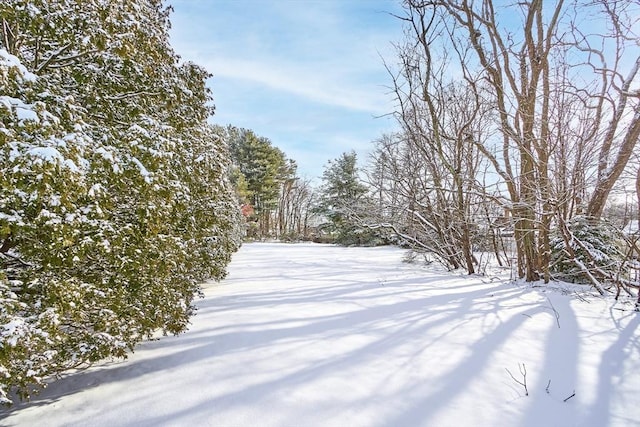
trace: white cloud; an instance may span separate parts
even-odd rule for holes
[[[369,112],[373,114],[383,114],[388,112],[388,100],[385,95],[383,87],[377,87],[375,83],[363,81],[355,84],[348,81],[340,70],[332,70],[337,64],[324,64],[320,66],[316,64],[275,64],[268,61],[234,58],[218,58],[214,61],[210,60],[198,61],[217,77],[224,77],[228,79],[239,80],[262,84],[272,89],[289,93],[306,98],[312,101],[357,111]]]
[[[337,157],[343,152],[355,149],[365,162],[368,144],[389,128],[389,120],[373,118],[389,113],[393,108],[393,101],[386,86],[391,82],[380,57],[393,58],[391,43],[402,38],[401,23],[383,12],[398,10],[398,2],[386,0],[346,1],[340,0],[271,1],[255,0],[232,1],[223,0],[173,0],[174,9],[171,45],[183,58],[200,64],[213,74],[211,85],[217,110],[212,122],[249,128],[268,138],[299,164],[299,173],[318,178],[326,161]]]
[[[399,37],[401,24],[381,11],[391,9],[394,3],[382,1],[354,2],[308,0],[304,2],[277,1],[273,2],[252,1],[232,3],[211,1],[194,4],[188,1],[177,1],[172,41],[176,50],[186,58],[204,66],[215,76],[233,81],[257,83],[272,89],[302,97],[314,102],[377,115],[388,113],[390,107],[384,86],[389,80],[378,52],[388,57],[391,42]]]

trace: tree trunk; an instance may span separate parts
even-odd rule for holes
[[[624,170],[637,144],[640,137],[640,105],[636,107],[636,111],[631,124],[628,129],[617,156],[612,166],[602,174],[602,178],[598,182],[590,200],[587,210],[587,215],[597,219],[601,217],[608,197],[613,187]]]

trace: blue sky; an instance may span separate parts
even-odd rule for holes
[[[214,77],[208,82],[213,92],[216,111],[212,122],[223,125],[229,124],[254,130],[257,134],[268,138],[298,164],[299,175],[318,181],[327,161],[339,157],[341,153],[354,149],[358,153],[360,166],[364,165],[373,141],[396,127],[393,118],[382,116],[393,111],[393,99],[389,92],[390,78],[384,67],[382,57],[392,64],[394,60],[393,43],[402,38],[402,23],[388,13],[401,13],[399,1],[391,0],[169,0],[173,7],[171,43],[178,54],[205,67]]]

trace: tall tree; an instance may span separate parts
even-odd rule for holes
[[[320,197],[317,212],[328,220],[323,227],[335,236],[337,242],[343,244],[364,244],[369,237],[362,235],[363,229],[360,223],[359,216],[360,209],[367,200],[368,188],[361,181],[357,164],[357,156],[355,152],[344,153],[338,158],[328,162],[323,173],[323,181],[320,191]]]
[[[581,203],[582,194],[589,198],[587,213],[597,219],[613,185],[620,175],[637,143],[639,130],[638,100],[632,88],[638,73],[638,56],[633,51],[637,38],[633,25],[638,20],[631,12],[636,9],[628,2],[618,1],[574,2],[559,1],[547,6],[540,0],[499,5],[491,0],[473,2],[442,0],[435,1],[405,0],[405,20],[409,38],[416,50],[413,56],[403,63],[404,68],[417,67],[418,85],[402,86],[403,90],[414,92],[428,101],[439,95],[432,91],[431,83],[445,69],[464,83],[474,96],[476,104],[488,104],[496,113],[491,127],[494,137],[470,140],[490,162],[509,198],[501,202],[511,213],[514,221],[519,276],[531,281],[541,278],[549,280],[550,233],[554,217],[559,210],[566,216],[569,206]],[[591,19],[610,26],[611,32],[582,33],[577,21]],[[589,184],[580,170],[597,169],[597,179],[589,197]],[[589,163],[593,152],[597,152],[598,164]],[[574,154],[569,151],[576,143],[580,147]],[[573,186],[585,186],[567,191],[569,182]],[[420,118],[430,114],[419,110]]]
[[[278,148],[273,145],[268,138],[257,136],[252,130],[240,129],[231,127],[228,129],[229,147],[232,160],[235,166],[242,174],[246,182],[248,197],[255,213],[255,220],[257,224],[257,237],[269,237],[278,232],[272,217],[277,208],[282,186],[291,176],[295,175],[295,166],[287,161],[285,154]]]

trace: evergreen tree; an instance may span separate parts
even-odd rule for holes
[[[239,212],[228,178],[228,155],[225,144],[205,121],[212,112],[205,70],[191,63],[181,64],[168,44],[169,13],[160,0],[48,0],[12,0],[0,4],[0,182],[0,340],[0,401],[8,403],[7,391],[14,386],[22,397],[47,376],[110,356],[123,356],[141,340],[158,330],[177,334],[185,329],[194,310],[193,300],[203,279],[223,277],[230,255],[239,246]]]
[[[596,277],[600,280],[609,281],[613,278],[619,276],[626,278],[629,270],[625,262],[624,239],[622,232],[610,222],[580,215],[573,218],[567,222],[565,226],[560,226],[551,238],[551,271],[557,280],[588,284],[593,284],[592,277]]]
[[[328,221],[321,227],[334,236],[337,243],[347,245],[376,243],[376,234],[371,230],[364,229],[360,224],[359,218],[368,202],[368,188],[359,180],[356,153],[353,151],[343,154],[337,159],[328,162],[323,173],[323,184],[321,188],[320,202],[315,211],[324,216]]]
[[[296,171],[287,160],[285,154],[278,148],[272,145],[269,139],[257,136],[253,131],[242,129],[230,128],[228,133],[230,154],[235,167],[240,171],[246,184],[248,198],[254,210],[254,219],[257,223],[256,237],[267,237],[273,233],[272,212],[276,209],[282,185]]]

